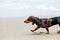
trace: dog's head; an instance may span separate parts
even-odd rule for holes
[[[28,23],[32,22],[32,26],[33,25],[37,22],[38,22],[38,20],[39,18],[33,16],[29,16],[27,19],[27,20],[24,21],[24,23]]]

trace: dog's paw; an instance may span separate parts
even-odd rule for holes
[[[44,33],[47,34],[49,34],[49,32]]]
[[[60,33],[60,30],[58,30],[57,33]]]
[[[31,30],[31,32],[34,32],[34,30]]]

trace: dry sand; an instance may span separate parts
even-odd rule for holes
[[[41,28],[42,29],[37,30],[37,31],[32,33],[30,30],[36,28],[31,26],[33,25],[29,24],[28,25],[23,22],[25,19],[23,18],[0,18],[0,40],[60,40],[60,34],[59,34],[56,32],[60,29],[58,25],[54,26],[48,29],[50,29],[50,34],[49,35],[45,34],[46,30]],[[34,26],[35,26],[35,25],[34,24]]]

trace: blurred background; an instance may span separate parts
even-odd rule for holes
[[[24,20],[26,20],[27,17],[30,16],[45,17],[51,17],[60,16],[60,0],[0,0],[0,40],[48,40],[48,39],[51,40],[60,40],[60,34],[57,33],[58,29],[59,31],[60,29],[59,25],[51,26],[53,27],[49,28],[49,30],[50,34],[48,35],[45,34],[46,30],[41,28],[42,29],[40,29],[35,32],[31,32],[30,30],[32,30],[37,26],[35,25],[30,24],[32,23],[28,24],[26,24],[25,25]],[[53,39],[53,37],[54,37],[54,38]],[[34,38],[35,39],[33,39],[33,38]]]
[[[9,17],[24,17],[32,15],[34,16],[45,17],[49,17],[56,16],[60,16],[60,0],[0,0],[0,17],[4,17],[2,18]]]

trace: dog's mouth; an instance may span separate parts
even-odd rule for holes
[[[30,21],[25,20],[24,23],[30,23]]]
[[[25,20],[24,23],[30,23],[32,21]]]

